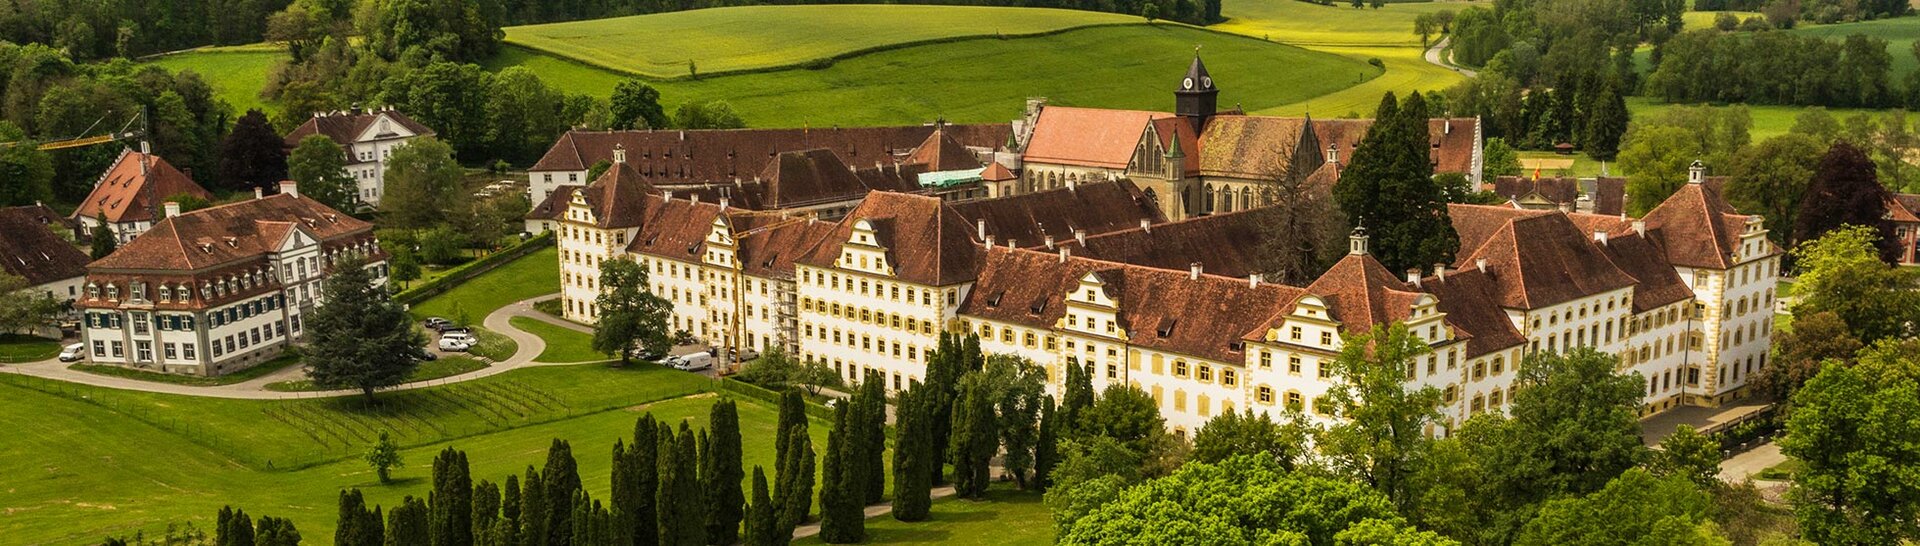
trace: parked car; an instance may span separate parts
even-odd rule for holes
[[[435,329],[438,333],[443,333],[459,331],[468,331],[467,327],[458,325],[452,322],[445,322]]]
[[[431,317],[423,320],[423,327],[433,330],[438,331],[445,327],[452,325],[452,322],[446,319],[439,317]]]
[[[691,353],[670,358],[668,365],[673,368],[684,371],[696,371],[709,369],[713,366],[714,360],[712,355],[705,353]]]
[[[443,338],[438,341],[438,346],[441,351],[456,352],[465,352],[471,348],[471,343],[461,339],[455,338]]]
[[[64,362],[74,362],[84,359],[84,343],[74,343],[64,347],[58,356],[59,361]]]
[[[457,341],[471,345],[478,343],[477,338],[468,331],[451,331],[441,334],[440,340],[445,341]]]
[[[422,348],[413,355],[416,360],[425,361],[434,361],[438,359],[438,356],[435,352]]]

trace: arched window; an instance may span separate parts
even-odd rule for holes
[[[1144,191],[1144,194],[1149,203],[1157,206],[1159,204],[1156,192],[1150,188]]]
[[[1244,210],[1253,208],[1253,193],[1251,188],[1243,188],[1240,192],[1240,204],[1239,209]]]
[[[1212,213],[1215,209],[1215,203],[1216,195],[1213,185],[1209,184],[1204,186],[1203,192],[1202,213]]]

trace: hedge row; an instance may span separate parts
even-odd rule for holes
[[[762,401],[778,407],[781,402],[781,394],[773,390],[749,383],[730,378],[721,378],[717,382],[719,390]],[[805,410],[810,416],[820,419],[829,421],[833,420],[833,412],[829,408],[808,401],[805,405]]]
[[[414,304],[445,292],[477,276],[513,260],[539,250],[552,243],[554,239],[554,231],[545,231],[513,246],[458,266],[446,275],[427,281],[419,283],[394,295],[392,299],[404,304]]]

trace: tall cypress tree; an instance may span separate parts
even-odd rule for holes
[[[522,499],[521,491],[517,475],[508,474],[502,489],[502,495],[500,509],[500,518],[502,527],[507,531],[500,544],[518,546],[518,531],[521,525]]]
[[[237,510],[225,505],[217,514],[216,529],[216,546],[255,546],[254,526],[250,517],[242,510]]]
[[[96,215],[96,221],[92,230],[90,242],[91,248],[90,257],[95,260],[101,259],[111,254],[117,247],[117,240],[103,212]]]
[[[863,489],[859,500],[862,505],[878,503],[884,499],[886,478],[885,460],[886,442],[886,411],[887,403],[883,376],[877,375],[862,384],[858,397],[861,401],[853,407],[861,412],[855,416],[857,420],[853,425],[858,434],[857,451],[853,453],[858,459],[859,482]]]
[[[926,468],[939,464],[931,443],[932,430],[930,426],[927,406],[930,390],[917,382],[899,393],[896,408],[896,444],[893,456],[894,497],[892,515],[899,521],[923,521],[929,516],[932,475]]]
[[[550,533],[548,527],[553,506],[549,503],[545,481],[539,471],[529,465],[525,471],[522,490],[521,528],[519,533],[522,546],[548,546]]]
[[[1398,271],[1452,261],[1460,243],[1447,214],[1444,189],[1434,180],[1426,100],[1418,93],[1410,94],[1402,106],[1390,92],[1383,97],[1372,125],[1363,139],[1351,164],[1343,170],[1334,190],[1335,199],[1355,227],[1365,227],[1371,237],[1370,253],[1390,270]]]
[[[679,431],[670,441],[663,437],[659,470],[659,489],[656,496],[657,518],[661,546],[700,546],[706,543],[704,520],[700,514],[704,504],[698,481],[698,463],[696,449],[696,436],[688,425],[683,422]]]
[[[791,539],[791,531],[785,535],[786,540],[779,540],[778,508],[774,503],[770,495],[768,482],[763,468],[756,465],[753,475],[753,495],[751,503],[747,508],[744,541],[745,546],[773,546],[784,544]]]
[[[574,492],[582,488],[575,459],[572,455],[570,445],[565,440],[555,439],[550,447],[545,465],[541,473],[545,488],[545,500],[549,505],[547,527],[548,545],[553,546],[565,546],[571,543],[572,526],[571,522],[572,512],[570,504]]]
[[[634,485],[639,480],[633,467],[632,450],[639,447],[629,448],[624,439],[616,439],[611,456],[610,481],[610,495],[609,504],[612,506],[615,518],[623,528],[623,534],[630,536],[629,508],[635,504],[634,498],[639,493]]]
[[[988,463],[997,445],[997,432],[995,427],[993,401],[986,389],[978,380],[963,380],[961,394],[955,405],[950,457],[954,464],[954,486],[958,497],[972,499],[983,498],[988,485],[989,473]]]
[[[935,352],[928,356],[926,381],[925,385],[928,390],[926,404],[930,412],[927,416],[930,434],[930,443],[939,457],[927,469],[934,483],[945,483],[944,468],[948,452],[946,448],[951,438],[953,404],[958,395],[959,367],[956,360],[961,357],[958,336],[947,332],[942,332]]]
[[[861,499],[864,495],[864,485],[859,478],[862,463],[853,451],[853,440],[859,436],[854,432],[860,425],[855,421],[860,418],[854,414],[854,403],[835,404],[835,418],[829,434],[820,495],[821,511],[820,538],[827,543],[840,544],[859,542],[865,537]]]
[[[1052,471],[1059,461],[1058,443],[1060,420],[1052,397],[1049,395],[1042,398],[1038,437],[1036,441],[1032,485],[1035,491],[1044,492],[1050,483]]]
[[[733,400],[722,398],[710,408],[711,439],[702,476],[703,483],[701,489],[707,494],[708,506],[706,511],[707,539],[712,544],[732,544],[739,541],[746,500],[741,484],[745,477],[743,466],[743,451],[737,407]]]
[[[781,394],[776,433],[776,475],[784,475],[782,464],[787,460],[787,449],[791,444],[789,436],[794,433],[796,426],[803,435],[806,431],[807,421],[804,396],[798,388],[790,388]]]
[[[438,454],[433,462],[432,474],[434,485],[431,497],[430,517],[433,546],[471,546],[473,542],[472,527],[472,486],[467,461],[464,453],[448,447]]]
[[[400,505],[395,506],[387,515],[387,545],[408,545],[429,544],[433,541],[431,537],[429,507],[423,500],[412,496],[407,496]]]
[[[1611,78],[1594,94],[1593,101],[1588,108],[1582,145],[1588,155],[1602,161],[1611,161],[1618,155],[1622,139],[1630,124],[1631,117],[1617,79]]]
[[[254,541],[254,546],[298,546],[302,539],[293,522],[288,519],[269,516],[262,516],[258,521]]]
[[[1057,413],[1058,425],[1056,435],[1068,438],[1078,438],[1081,432],[1081,422],[1086,410],[1092,406],[1095,398],[1091,383],[1091,374],[1081,365],[1066,365],[1065,370],[1065,382],[1063,396]]]
[[[801,424],[791,428],[787,437],[788,445],[785,451],[787,459],[782,461],[776,477],[777,486],[774,495],[774,501],[778,509],[778,531],[789,537],[797,526],[805,522],[810,514],[814,480],[815,458],[810,437]]]
[[[659,468],[660,432],[663,425],[656,421],[650,413],[636,421],[633,443],[628,450],[629,462],[633,470],[632,496],[626,506],[617,506],[613,509],[622,513],[620,517],[634,545],[650,545],[658,543],[656,493],[659,486]]]
[[[333,543],[339,546],[383,546],[384,536],[381,518],[377,511],[367,509],[362,493],[357,489],[350,489],[340,493],[337,523]]]
[[[475,543],[481,542],[478,536],[492,527],[499,518],[501,500],[500,487],[489,481],[483,479],[473,486],[471,499],[472,509],[470,518],[472,533]]]

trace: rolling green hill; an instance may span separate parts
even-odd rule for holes
[[[1425,62],[1419,36],[1412,33],[1415,16],[1442,10],[1460,10],[1487,2],[1447,2],[1389,3],[1379,9],[1354,9],[1343,3],[1327,6],[1291,0],[1224,0],[1223,13],[1229,20],[1212,28],[1335,54],[1360,62],[1378,58],[1385,68],[1382,76],[1326,94],[1309,96],[1283,105],[1250,109],[1253,113],[1275,115],[1298,115],[1309,112],[1330,117],[1352,113],[1369,117],[1379,103],[1382,94],[1443,89],[1465,79],[1451,70]]]
[[[733,7],[512,27],[506,29],[508,42],[590,64],[658,79],[689,76],[688,61],[692,60],[701,74],[780,67],[841,56],[855,52],[958,37],[1028,35],[1090,25],[1140,23],[1139,17],[1097,12],[1057,9],[911,5],[811,5]]]
[[[235,108],[237,114],[253,108],[264,108],[272,114],[274,110],[259,95],[267,82],[270,70],[288,55],[283,48],[249,47],[241,49],[209,48],[163,56],[148,62],[175,72],[190,70],[199,74],[213,89],[218,98],[225,100]]]
[[[1892,69],[1892,77],[1897,85],[1901,83],[1907,74],[1920,68],[1920,62],[1912,53],[1915,41],[1920,38],[1920,16],[1903,17],[1850,23],[1808,26],[1792,30],[1798,34],[1824,37],[1835,40],[1843,40],[1849,35],[1862,34],[1887,40]]]

